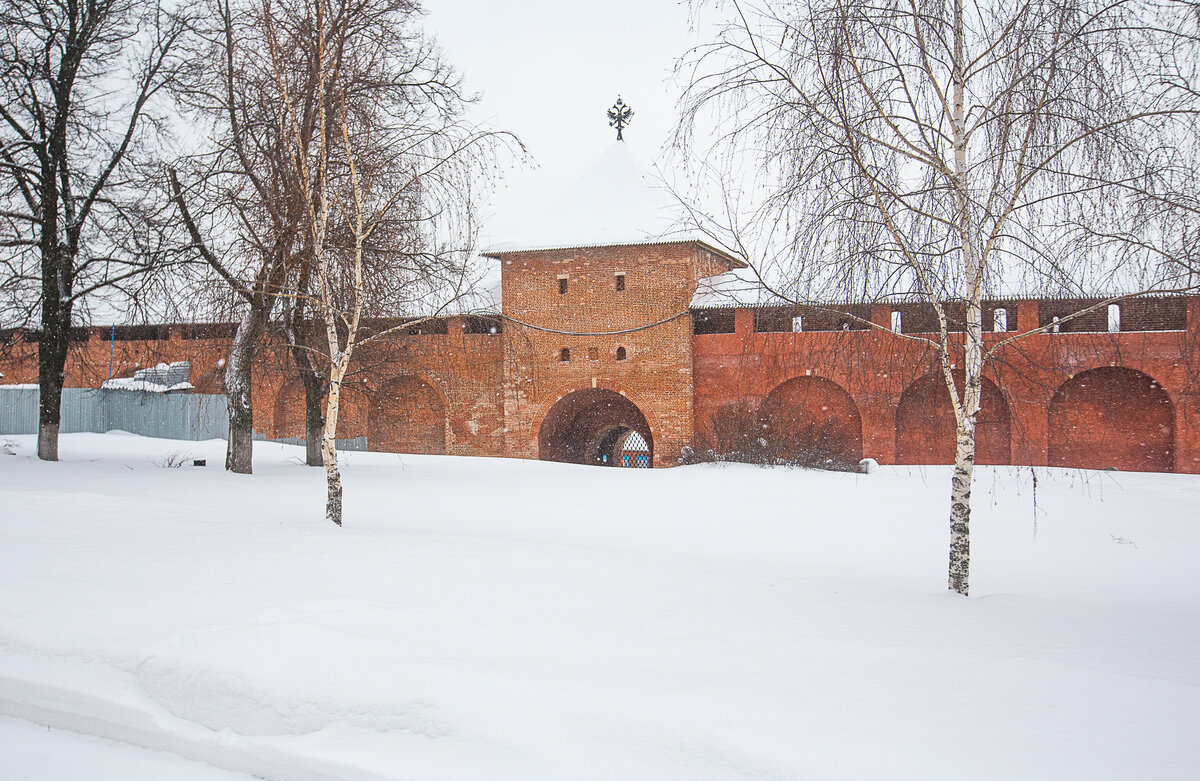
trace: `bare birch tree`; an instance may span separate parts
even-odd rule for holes
[[[299,0],[263,5],[271,57],[289,136],[291,161],[306,210],[302,256],[311,266],[315,291],[302,294],[320,314],[324,330],[328,383],[321,448],[327,483],[326,519],[340,526],[343,518],[343,489],[335,445],[341,396],[357,348],[418,322],[421,316],[386,329],[364,329],[364,314],[373,294],[367,271],[371,257],[388,257],[386,286],[399,298],[419,302],[427,317],[463,291],[473,239],[473,193],[502,134],[472,127],[461,118],[465,102],[456,75],[415,25],[418,6],[401,0]],[[314,133],[305,133],[301,91],[286,54],[296,46],[308,48],[313,94],[330,97],[315,104]]]
[[[1062,292],[1090,285],[1114,295],[1177,285],[1172,264],[1187,251],[1186,242],[1159,222],[1171,172],[1178,173],[1174,152],[1196,140],[1196,97],[1173,83],[1172,67],[1197,62],[1197,48],[1173,15],[1183,7],[1168,0],[1071,1],[917,0],[800,0],[745,4],[735,1],[717,4],[728,13],[713,42],[696,49],[679,67],[689,85],[678,135],[680,145],[730,163],[720,170],[722,185],[738,199],[736,218],[720,221],[753,264],[797,302],[833,297],[877,302],[902,293],[932,305],[938,322],[936,335],[897,334],[897,338],[922,340],[935,351],[954,412],[956,443],[950,506],[949,588],[965,595],[969,587],[971,489],[984,364],[1024,332],[984,345],[981,299],[1003,288]]]
[[[40,397],[38,457],[57,461],[62,391],[71,325],[88,299],[129,288],[156,266],[157,258],[129,244],[142,218],[130,163],[138,150],[145,151],[159,125],[151,108],[156,96],[179,72],[174,50],[185,28],[182,18],[157,4],[120,0],[3,0],[0,4],[0,222],[0,285],[8,302],[24,302],[39,310],[38,353]]]

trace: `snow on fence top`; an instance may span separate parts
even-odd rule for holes
[[[132,390],[148,392],[166,392],[192,389],[190,382],[190,361],[180,361],[168,364],[161,363],[154,367],[136,370],[133,378],[112,378],[103,383],[102,388],[108,390]]]

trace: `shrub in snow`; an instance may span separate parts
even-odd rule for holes
[[[178,468],[194,459],[190,453],[186,453],[179,451],[173,451],[156,460],[157,465],[166,468]]]
[[[861,466],[854,454],[855,447],[852,436],[839,420],[817,420],[805,409],[785,403],[756,407],[744,399],[721,406],[712,416],[708,430],[699,434],[698,441],[704,449],[699,453],[688,449],[680,463],[697,463],[709,461],[726,461],[767,465],[795,466],[836,471],[860,471]]]

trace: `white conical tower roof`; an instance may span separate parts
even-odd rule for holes
[[[694,241],[703,241],[698,234],[684,229],[684,209],[659,179],[641,169],[623,141],[614,141],[554,206],[539,220],[522,232],[487,248],[483,254],[492,255],[524,251]]]

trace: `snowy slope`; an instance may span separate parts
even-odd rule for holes
[[[322,473],[302,466],[301,449],[256,442],[255,476],[222,473],[222,445],[82,434],[63,436],[63,464],[36,462],[33,437],[15,437],[17,456],[0,455],[0,713],[25,722],[0,721],[0,741],[25,743],[26,722],[70,732],[112,740],[111,761],[132,761],[133,747],[168,753],[171,762],[275,779],[824,779],[1193,778],[1200,759],[1195,703],[1200,702],[1200,526],[1194,520],[1200,477],[1038,470],[1036,515],[1030,469],[980,468],[975,498],[972,598],[945,593],[947,468],[885,468],[870,476],[731,466],[630,471],[504,460],[346,453],[346,529],[322,522]],[[171,454],[207,457],[210,468],[165,468]],[[0,752],[0,777],[14,777]]]
[[[45,727],[26,720],[0,717],[0,776],[8,781],[34,781],[38,779],[86,779],[90,781],[130,781],[134,779],[168,779],[172,781],[250,781],[252,776],[227,772],[204,763],[185,760],[175,754],[148,750],[83,734]]]

